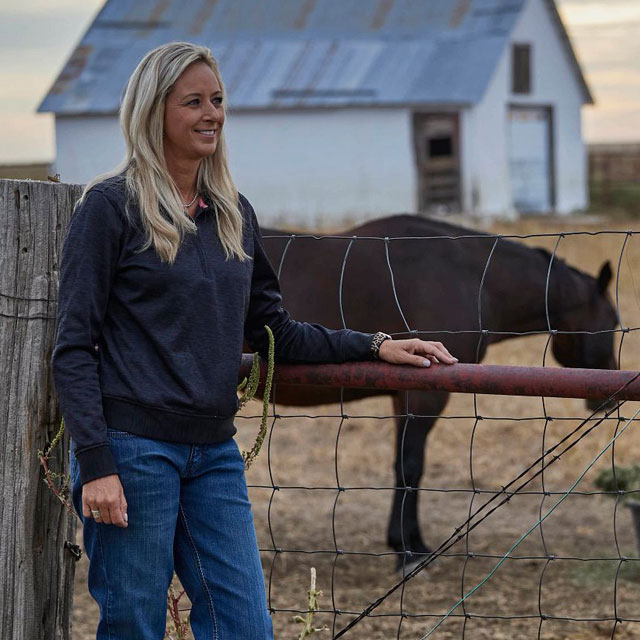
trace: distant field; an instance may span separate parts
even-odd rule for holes
[[[617,217],[629,217],[638,220],[640,217],[640,184],[637,179],[627,181],[608,184],[603,182],[592,182],[590,185],[590,195],[591,209],[594,211],[605,209],[610,210]]]
[[[269,462],[275,485],[330,488],[321,490],[255,488],[251,490],[260,544],[264,549],[275,547],[328,553],[281,553],[272,565],[273,552],[263,552],[265,573],[270,582],[271,605],[281,609],[305,609],[310,566],[317,567],[321,609],[361,610],[398,580],[390,557],[384,541],[391,498],[391,490],[346,490],[339,498],[332,527],[336,480],[334,452],[340,419],[336,417],[281,418],[275,422],[269,443],[247,475],[249,484],[270,487]],[[614,591],[618,617],[638,618],[640,563],[611,560],[585,562],[589,558],[617,558],[616,537],[621,556],[638,556],[628,510],[606,497],[579,495],[569,497],[545,523],[515,553],[525,559],[509,560],[467,603],[465,637],[472,640],[501,639],[587,640],[613,637]],[[421,525],[429,543],[435,547],[466,519],[473,494],[462,490],[470,488],[470,464],[478,489],[499,490],[541,453],[543,433],[547,448],[589,415],[582,400],[547,399],[546,413],[558,419],[545,424],[541,399],[479,396],[476,410],[487,418],[476,424],[472,451],[470,445],[474,422],[473,396],[455,395],[429,438],[426,470],[421,497]],[[366,620],[345,637],[364,640],[417,639],[452,605],[487,574],[497,560],[466,555],[501,554],[560,496],[523,495],[516,497],[470,535],[467,548],[461,543],[453,550],[460,555],[444,558],[405,586],[402,606],[406,612],[424,617],[406,617],[399,628],[400,595],[393,596],[376,612],[385,615]],[[337,466],[342,486],[393,487],[394,430],[389,399],[367,399],[350,405],[338,442]],[[606,259],[617,269],[624,235],[567,236],[559,243],[558,256],[594,275]],[[544,474],[544,491],[565,491],[612,435],[617,423],[610,420]],[[626,327],[640,327],[640,236],[630,236],[621,264],[618,291],[621,318]],[[579,225],[566,221],[533,219],[492,225],[491,231],[504,234],[558,233],[562,231],[635,230],[632,223],[618,222]],[[485,364],[541,365],[546,336],[533,336],[502,343],[490,348]],[[95,638],[96,607],[86,591],[87,560],[77,564],[73,640]],[[640,435],[634,426],[615,447],[616,465],[640,461]],[[640,331],[626,334],[622,347],[621,368],[640,369]],[[294,639],[300,631],[289,612],[274,616],[277,639]],[[450,618],[432,637],[438,639],[462,638],[464,616]],[[240,444],[249,447],[257,432],[258,419],[238,419]],[[640,638],[640,623],[624,623],[615,629],[615,640]],[[592,491],[595,472],[613,461],[609,453],[578,489]],[[304,413],[338,416],[339,406],[319,406]],[[339,549],[370,552],[369,556],[334,555],[334,534]],[[552,249],[557,238],[535,238],[523,242]],[[551,561],[525,558],[542,554],[576,558]],[[317,626],[334,623],[332,614],[316,615]],[[251,402],[242,415],[257,415],[259,405]],[[283,416],[301,414],[300,410],[277,406]],[[337,617],[336,630],[352,618],[345,614]],[[622,412],[628,417],[640,404],[631,402]],[[575,618],[573,622],[553,620],[554,616]],[[539,479],[531,487],[536,491],[543,489]],[[518,422],[504,418],[532,418]],[[332,634],[318,633],[319,640]]]

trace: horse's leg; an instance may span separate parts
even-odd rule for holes
[[[429,432],[448,400],[448,392],[399,392],[394,397],[394,413],[402,417],[397,418],[396,437],[395,488],[393,504],[388,531],[388,544],[394,551],[404,553],[407,557],[398,554],[398,568],[421,559],[419,555],[415,558],[413,554],[428,554],[430,550],[423,540],[420,531],[418,519],[418,488],[424,467],[425,445]]]

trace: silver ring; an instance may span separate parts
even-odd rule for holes
[[[95,519],[97,519],[101,517],[100,515],[100,511],[98,510],[91,510],[92,517]]]

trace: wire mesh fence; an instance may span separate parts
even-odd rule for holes
[[[579,400],[455,395],[447,402],[441,393],[402,392],[393,399],[343,388],[328,394],[318,386],[304,398],[285,386],[275,385],[268,445],[249,477],[277,638],[299,635],[292,615],[307,613],[308,569],[316,566],[320,590],[315,626],[327,625],[329,636],[363,638],[635,638],[640,634],[638,550],[628,503],[640,490],[633,480],[633,465],[639,458],[637,402],[623,401],[585,411]],[[477,234],[430,222],[441,232],[370,234],[371,227],[334,237],[275,235],[265,240],[282,280],[286,307],[299,319],[366,330],[387,330],[397,337],[441,338],[465,362],[481,361],[489,344],[491,362],[510,365],[552,365],[552,354],[563,364],[639,370],[640,261],[636,232],[627,230]],[[48,291],[53,264],[43,278],[18,278],[0,294],[0,315],[11,328],[55,321],[55,298]],[[253,418],[250,407],[239,419],[240,437],[254,438]],[[547,246],[545,251],[516,251],[512,242]],[[606,283],[611,302],[594,304],[594,295]],[[562,263],[561,258],[598,276],[589,280]],[[610,469],[608,485],[596,485],[595,476]],[[430,429],[426,468],[421,467],[424,441]],[[506,319],[494,311],[505,307],[515,315]],[[606,257],[613,264],[611,276],[601,264]],[[29,256],[28,247],[22,247],[20,266]],[[539,265],[531,272],[525,256]],[[566,276],[569,287],[555,287]]]
[[[305,614],[309,567],[316,567],[321,595],[315,623],[326,626],[332,638],[633,638],[640,634],[640,612],[636,606],[640,568],[630,504],[640,487],[629,483],[624,469],[639,458],[637,401],[597,402],[585,410],[578,399],[494,397],[473,394],[452,396],[447,408],[418,401],[422,391],[403,392],[391,403],[388,396],[364,397],[344,388],[336,392],[338,404],[328,404],[329,396],[320,394],[320,407],[301,397],[296,409],[290,387],[275,384],[267,454],[249,478],[277,637],[295,637],[294,614]],[[467,362],[480,362],[491,343],[490,360],[504,364],[553,366],[552,354],[569,365],[640,370],[636,337],[640,318],[637,235],[629,230],[480,235],[445,228],[445,234],[395,237],[356,232],[337,237],[265,235],[265,244],[281,276],[285,305],[300,319],[317,320],[298,306],[301,272],[309,277],[306,292],[333,308],[344,326],[366,330],[388,330],[397,338],[417,336],[464,346]],[[414,285],[440,292],[431,303],[442,304],[447,288],[474,290],[473,317],[454,318],[458,327],[419,322],[401,277],[409,273]],[[377,280],[379,297],[367,310],[369,324],[353,325],[354,307],[347,302],[363,295],[349,283],[350,261],[366,254],[369,273]],[[541,283],[532,274],[505,271],[503,246],[515,242],[547,245],[547,251],[524,251],[546,262]],[[464,252],[439,252],[438,260],[453,253],[447,282],[428,283],[411,245],[422,244],[422,253],[433,256],[435,243],[466,243]],[[509,328],[494,310],[509,297],[527,300],[520,326]],[[473,243],[485,245],[481,268],[472,279],[460,266]],[[321,254],[323,270],[333,273],[333,295],[328,298],[307,261]],[[416,450],[413,428],[430,430],[437,418],[438,422],[429,438],[424,474]],[[592,313],[599,283],[609,287],[609,313]],[[584,291],[576,291],[583,281],[565,262],[596,274]],[[381,274],[372,261],[376,256],[388,274],[389,290],[380,285]],[[389,306],[396,311],[392,323],[378,324]],[[401,543],[390,546],[394,515]],[[516,282],[501,286],[499,295],[485,293],[515,275]],[[612,275],[603,277],[603,256],[611,261]],[[609,469],[609,486],[594,484]],[[528,288],[541,297],[540,303],[531,305]],[[404,253],[410,254],[410,270],[402,263]],[[569,289],[557,285],[567,275]],[[597,345],[591,338],[610,338]],[[417,514],[417,528],[408,515]],[[356,247],[377,246],[376,252]]]
[[[442,393],[402,392],[393,398],[342,388],[329,393],[317,386],[304,398],[287,386],[275,385],[267,449],[248,475],[277,637],[297,637],[299,627],[292,616],[306,613],[310,567],[316,567],[321,595],[314,625],[329,627],[326,636],[364,638],[562,638],[634,638],[640,633],[640,614],[637,608],[638,552],[628,503],[640,486],[625,484],[619,468],[638,461],[640,446],[635,435],[637,402],[623,401],[602,411],[584,410],[582,400],[454,395],[447,402]],[[353,233],[335,237],[265,234],[265,243],[282,280],[285,306],[299,319],[371,331],[386,330],[397,338],[417,336],[441,340],[465,362],[481,362],[489,345],[488,359],[506,365],[552,366],[552,353],[566,364],[640,370],[640,283],[637,232],[626,230],[484,234],[433,223],[423,232]],[[0,293],[0,315],[12,323],[55,321],[52,296],[17,288]],[[240,439],[255,437],[251,406],[239,417]],[[611,304],[593,303],[599,284],[608,284]],[[613,476],[607,489],[595,486],[595,476],[608,468]],[[586,280],[563,261],[597,275]],[[519,251],[514,245],[542,245],[546,250]],[[429,431],[426,466],[422,467],[423,444]],[[611,277],[601,263],[611,260]],[[509,317],[495,312],[506,307]],[[398,217],[407,226],[413,219]]]

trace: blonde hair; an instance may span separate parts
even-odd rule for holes
[[[136,200],[147,237],[141,252],[153,245],[161,261],[173,264],[185,233],[195,233],[196,226],[191,217],[185,214],[180,194],[169,172],[164,158],[163,129],[166,97],[182,73],[193,63],[202,62],[210,66],[220,86],[226,115],[226,93],[216,62],[209,48],[184,42],[171,42],[148,52],[135,69],[127,84],[120,110],[119,119],[126,146],[126,155],[122,162],[112,170],[95,178],[86,185],[80,201],[93,186],[106,179],[125,172],[127,193]],[[239,208],[238,193],[229,170],[224,132],[223,128],[214,154],[203,158],[198,169],[196,186],[199,193],[209,195],[216,211],[218,234],[227,259],[235,257],[242,261],[249,259],[242,245],[243,216]],[[169,220],[162,213],[168,214]]]

